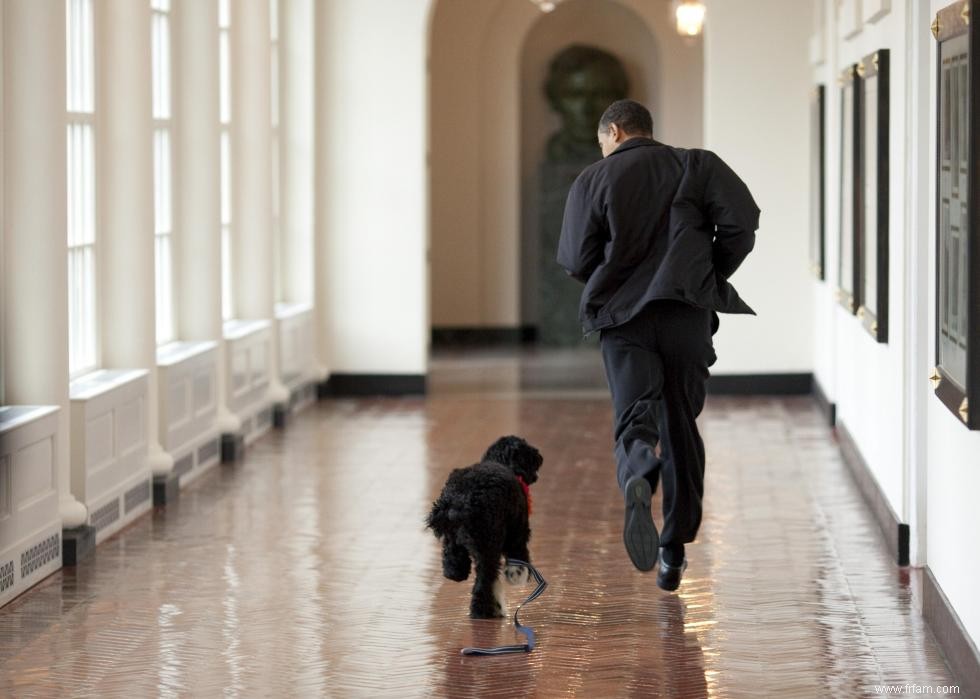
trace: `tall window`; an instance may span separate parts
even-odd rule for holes
[[[230,0],[218,0],[219,32],[220,151],[221,167],[221,239],[222,261],[222,314],[224,319],[232,318],[234,305],[232,283],[232,242],[231,227],[232,223],[231,190],[232,185],[230,132],[231,122],[231,86],[230,33],[231,21]]]
[[[96,246],[95,59],[94,21],[92,0],[66,0],[67,142],[67,222],[69,318],[69,370],[73,377],[98,366],[96,262]]]
[[[279,69],[280,54],[279,47],[279,0],[269,0],[270,18],[270,50],[271,70],[270,74],[271,136],[271,150],[272,226],[274,285],[275,301],[282,301],[284,297],[282,260],[283,256],[280,217],[280,119],[279,110],[280,106]]]
[[[170,13],[172,0],[151,0],[152,18],[151,29],[153,113],[154,125],[153,143],[154,161],[154,180],[156,287],[156,336],[158,344],[168,342],[175,338],[172,245],[173,224],[172,183],[172,104],[171,91],[172,79]]]

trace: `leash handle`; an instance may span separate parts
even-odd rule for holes
[[[521,624],[519,620],[519,613],[524,606],[533,601],[542,594],[547,587],[547,583],[535,567],[529,563],[515,559],[507,559],[507,565],[526,567],[537,583],[535,590],[514,610],[514,622],[516,630],[525,636],[526,640],[524,644],[501,646],[490,648],[484,648],[466,647],[460,650],[462,655],[474,656],[499,655],[534,651],[535,645],[535,634],[532,628]]]

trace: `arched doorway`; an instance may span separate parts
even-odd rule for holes
[[[535,210],[522,204],[530,200],[537,158],[556,122],[540,94],[541,77],[553,52],[572,41],[596,45],[622,56],[635,87],[631,95],[650,104],[657,123],[657,138],[682,146],[700,146],[703,97],[701,40],[685,41],[674,32],[669,3],[644,0],[566,0],[553,13],[543,14],[530,2],[501,0],[467,3],[436,1],[432,9],[429,43],[429,119],[430,323],[434,330],[480,331],[488,338],[517,339],[536,319],[537,310],[530,296],[537,257],[524,233]]]

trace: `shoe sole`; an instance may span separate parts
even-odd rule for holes
[[[659,547],[659,536],[650,511],[651,491],[649,483],[644,477],[631,479],[627,484],[625,499],[627,512],[623,535],[625,548],[634,566],[641,571],[651,571],[657,563]]]

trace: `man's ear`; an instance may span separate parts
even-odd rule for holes
[[[618,125],[614,123],[610,123],[608,128],[608,132],[612,141],[618,143],[623,132]]]

